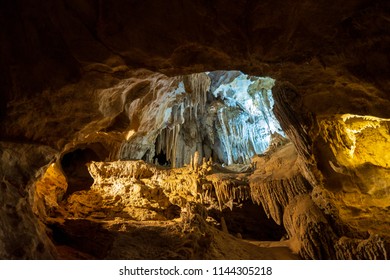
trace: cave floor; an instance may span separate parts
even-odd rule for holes
[[[112,220],[86,219],[75,218],[77,219],[66,219],[60,223],[54,223],[50,226],[60,259],[179,259],[247,259],[270,260],[295,260],[300,258],[290,250],[288,241],[259,241],[240,239],[219,230],[209,224],[203,233],[190,228],[186,228],[180,218],[168,221],[134,221],[117,218]]]

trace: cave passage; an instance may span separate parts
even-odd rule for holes
[[[123,107],[128,109],[112,117],[104,133],[121,134],[125,136],[117,161],[106,161],[109,157],[108,145],[98,142],[83,144],[65,152],[59,161],[67,183],[61,182],[61,192],[57,196],[61,198],[69,217],[77,217],[77,222],[68,222],[60,226],[51,226],[54,240],[58,246],[68,246],[97,258],[105,258],[118,232],[109,226],[113,218],[122,221],[130,231],[119,235],[125,238],[132,234],[131,223],[151,221],[158,233],[161,229],[158,221],[173,223],[178,219],[186,221],[197,216],[205,220],[200,223],[204,224],[208,216],[211,224],[244,242],[281,241],[286,235],[286,230],[272,219],[258,200],[256,205],[249,194],[251,187],[250,176],[257,167],[251,163],[254,156],[268,151],[275,141],[287,140],[273,112],[274,100],[271,92],[275,82],[272,78],[250,76],[238,71],[214,71],[163,79],[169,86],[163,89],[153,87],[152,98],[147,96],[141,101],[143,111],[136,116],[130,117],[129,112],[138,112],[130,104]],[[190,202],[193,197],[199,204],[189,212]],[[47,177],[53,178],[61,173],[53,169]],[[94,241],[89,238],[94,231],[98,232]],[[84,218],[101,221],[92,223]],[[47,181],[42,180],[42,186],[47,187]]]
[[[94,143],[87,147],[81,147],[67,153],[62,156],[61,161],[61,166],[67,181],[68,186],[66,192],[64,196],[65,198],[71,194],[77,191],[84,190],[88,190],[94,181],[89,172],[87,167],[87,163],[94,161],[100,161],[104,160],[108,153],[106,149],[98,143]]]
[[[153,161],[156,165],[157,164],[161,166],[170,166],[171,164],[172,163],[168,160],[167,159],[166,155],[163,151],[159,151],[161,152],[157,154],[153,157]]]
[[[218,216],[222,215],[226,223],[227,228],[230,234],[244,238],[242,239],[261,241],[280,241],[286,234],[284,227],[280,225],[277,225],[273,219],[269,219],[264,211],[263,206],[254,204],[248,201],[231,209],[226,208],[222,211],[218,213]]]
[[[274,99],[271,92],[276,80],[268,77],[249,76],[239,71],[213,71],[175,77],[170,80],[173,85],[168,92],[162,92],[160,100],[155,94],[147,117],[155,120],[154,128],[131,137],[122,146],[120,159],[144,159],[149,162],[154,162],[158,159],[157,163],[165,165],[169,162],[171,167],[180,167],[190,163],[195,152],[199,153],[199,163],[203,157],[225,165],[240,164],[249,164],[253,155],[265,153],[270,144],[272,135],[276,134],[286,137],[273,112]],[[147,125],[151,126],[152,120]]]
[[[280,1],[30,1],[0,1],[0,259],[182,259],[202,260],[223,259],[291,259],[374,260],[390,258],[390,60],[390,0],[353,0],[334,2],[313,0],[284,2]],[[366,278],[358,269],[348,271],[349,278]],[[364,269],[368,277],[375,278],[384,271]],[[25,272],[32,279],[31,271],[25,267],[18,274]]]

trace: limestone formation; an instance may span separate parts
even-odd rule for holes
[[[277,224],[282,224],[284,209],[296,196],[310,192],[311,186],[303,176],[299,166],[299,159],[296,151],[291,142],[287,145],[277,149],[270,155],[265,155],[254,157],[253,162],[256,167],[255,171],[250,178],[250,192],[253,201],[263,206],[268,217],[272,217]]]
[[[244,258],[365,259],[389,259],[390,239],[389,145],[390,141],[389,54],[389,1],[347,0],[340,2],[320,0],[292,1],[154,1],[36,1],[17,0],[0,2],[0,259],[205,259]],[[264,242],[273,242],[267,249]],[[286,240],[278,241],[285,234]]]

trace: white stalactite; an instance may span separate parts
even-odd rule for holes
[[[141,156],[152,151],[157,154],[166,154],[166,160],[171,162],[171,167],[179,167],[190,163],[190,156],[197,150],[201,158],[205,156],[210,157],[212,153],[221,161],[230,165],[236,163],[249,163],[253,155],[263,153],[269,146],[271,132],[283,133],[272,111],[273,102],[271,88],[273,84],[272,79],[251,77],[243,74],[237,76],[232,82],[230,78],[226,84],[222,82],[218,88],[212,87],[211,80],[212,73],[201,73],[172,78],[166,80],[159,78],[151,83],[152,93],[148,98],[153,98],[146,107],[142,107],[146,99],[138,99],[125,106],[130,113],[132,119],[139,120],[139,127],[137,132],[126,142],[122,146],[120,154],[123,159],[147,158],[151,162],[154,155]],[[134,115],[136,111],[142,112],[138,115]],[[220,142],[220,147],[214,144]],[[211,88],[216,91],[210,93]],[[210,92],[209,99],[208,103],[208,92]]]

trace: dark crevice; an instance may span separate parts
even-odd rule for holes
[[[91,221],[81,219],[79,220],[68,220],[63,224],[55,224],[49,225],[51,230],[52,238],[56,246],[68,246],[76,250],[90,255],[97,259],[104,259],[109,251],[112,248],[114,237],[115,236],[101,225],[101,224]]]
[[[66,197],[75,192],[83,190],[88,190],[93,183],[93,179],[89,173],[87,166],[87,163],[93,161],[100,161],[102,160],[95,151],[89,148],[80,148],[75,150],[64,155],[61,160],[61,165],[68,183],[68,187],[64,197]]]
[[[171,166],[171,163],[169,159],[168,161],[165,153],[161,151],[162,152],[160,152],[153,157],[153,162],[162,166]]]
[[[248,202],[235,206],[232,210],[228,209],[225,209],[221,212],[217,211],[208,213],[217,220],[221,220],[222,216],[224,219],[229,233],[235,236],[240,236],[244,239],[260,241],[279,241],[286,235],[286,231],[283,226],[277,225],[273,219],[268,218],[262,206],[256,205],[250,202]]]

